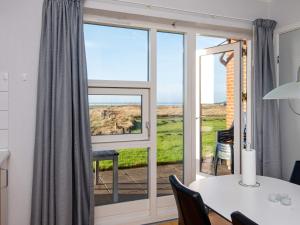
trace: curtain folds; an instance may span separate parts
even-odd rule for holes
[[[273,40],[273,35],[276,25],[276,21],[262,19],[258,19],[253,22],[254,28],[254,81],[253,98],[254,102],[253,107],[254,135],[253,142],[257,155],[257,171],[259,175],[262,175],[281,178],[281,156],[279,132],[279,114],[277,101],[271,100],[263,100],[263,96],[276,87],[275,62]]]
[[[43,17],[41,37],[39,70],[37,99],[36,132],[33,178],[31,225],[93,225],[93,198],[93,185],[91,161],[91,138],[89,124],[87,75],[83,30],[83,2],[78,0],[45,0],[43,7]]]

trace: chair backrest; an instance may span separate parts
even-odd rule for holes
[[[171,175],[169,178],[175,198],[178,211],[179,221],[179,225],[211,225],[210,221],[205,209],[205,206],[201,197],[199,193],[191,190],[186,187],[179,181],[175,175]]]
[[[227,130],[221,130],[217,131],[217,142],[222,143],[226,143],[230,142],[233,143],[234,137],[234,127],[233,125]]]
[[[233,225],[259,225],[241,213],[237,211],[231,214],[232,222]]]
[[[290,182],[296,184],[300,185],[300,161],[296,161],[294,167],[290,180]]]

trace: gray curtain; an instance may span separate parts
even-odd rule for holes
[[[79,0],[45,0],[43,7],[43,18],[41,35],[40,56],[37,99],[36,132],[33,178],[31,225],[93,225],[93,189],[91,159],[91,140],[89,125],[87,81],[87,77],[83,30],[83,2]]]
[[[254,147],[257,152],[257,174],[262,175],[281,178],[281,164],[280,157],[281,159],[279,132],[279,114],[277,101],[271,100],[263,100],[263,96],[276,87],[275,62],[273,40],[273,34],[276,26],[276,22],[271,20],[258,19],[254,21],[254,84],[253,95],[254,103],[253,107],[254,129]]]

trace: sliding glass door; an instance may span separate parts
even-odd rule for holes
[[[93,153],[94,189],[96,216],[99,209],[99,221],[112,215],[125,214],[130,208],[134,212],[153,216],[154,212],[161,206],[175,208],[172,190],[169,181],[169,176],[174,174],[184,183],[185,135],[185,119],[184,108],[186,71],[185,66],[185,34],[159,31],[152,29],[146,29],[90,24],[85,24],[85,37],[89,86],[89,106]]]

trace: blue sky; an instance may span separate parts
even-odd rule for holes
[[[214,88],[215,88],[214,93],[215,93],[214,100],[215,103],[219,103],[227,101],[226,100],[226,69],[219,61],[221,54],[217,54],[215,55],[214,56],[215,73]],[[224,42],[227,39],[221,38],[210,37],[204,36],[198,36],[197,39],[197,49],[202,49],[212,47],[214,47]]]
[[[89,79],[112,80],[141,81],[148,81],[148,31],[142,30],[86,24],[84,27],[88,74]],[[158,32],[157,37],[157,97],[158,103],[181,104],[183,101],[183,66],[184,38],[182,34],[167,33],[163,32]],[[224,39],[215,38],[199,37],[197,40],[197,48],[199,49],[214,46],[221,43]],[[91,97],[92,102],[107,101],[112,101],[119,102],[121,98],[111,96],[110,100]],[[220,97],[225,94],[221,90]]]

